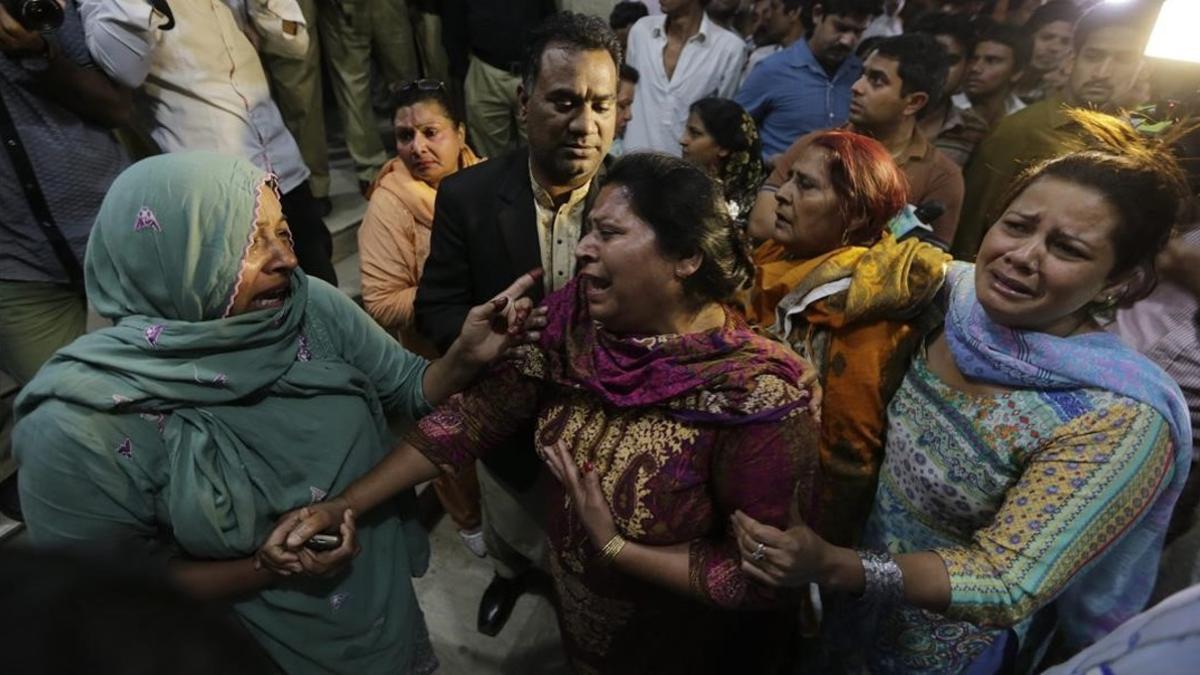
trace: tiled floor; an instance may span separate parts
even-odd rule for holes
[[[560,646],[559,633],[552,605],[544,590],[528,592],[520,597],[504,630],[494,638],[480,634],[475,627],[479,599],[492,577],[492,567],[488,560],[475,557],[461,543],[450,518],[443,518],[431,534],[432,556],[429,572],[414,583],[441,666],[440,673],[447,675],[553,675],[570,672]]]

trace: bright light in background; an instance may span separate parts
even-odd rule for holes
[[[1196,29],[1200,24],[1200,3],[1196,0],[1166,0],[1163,4],[1145,51],[1145,56],[1187,62],[1200,63],[1200,41],[1196,35]]]

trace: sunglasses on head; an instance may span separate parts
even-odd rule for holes
[[[421,91],[441,91],[446,89],[445,82],[435,79],[423,78],[421,79],[409,80],[401,83],[396,90],[397,93],[407,93],[414,90]]]

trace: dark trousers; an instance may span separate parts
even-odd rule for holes
[[[322,279],[337,287],[337,277],[332,261],[332,237],[322,218],[322,209],[312,193],[307,180],[297,187],[282,196],[281,202],[283,214],[287,221],[293,237],[295,253],[300,266],[306,274]]]

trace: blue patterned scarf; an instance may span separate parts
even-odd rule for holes
[[[1188,407],[1178,386],[1162,369],[1106,331],[1098,331],[1063,338],[1044,333],[1009,328],[993,322],[976,299],[974,265],[955,262],[949,273],[950,298],[944,334],[959,370],[968,377],[1003,386],[1037,390],[1105,389],[1149,405],[1163,416],[1170,428],[1176,458],[1170,483],[1140,521],[1099,560],[1083,570],[1056,601],[1062,621],[1074,623],[1091,642],[1099,638],[1142,609],[1150,596],[1168,522],[1190,468],[1192,437]]]

